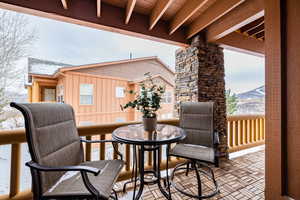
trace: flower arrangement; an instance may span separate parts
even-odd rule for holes
[[[152,77],[150,73],[149,72],[145,74],[146,80],[139,84],[140,88],[140,91],[138,92],[131,90],[128,93],[136,95],[134,100],[129,102],[125,105],[120,107],[123,110],[128,108],[132,108],[135,109],[139,111],[143,114],[143,118],[156,118],[156,111],[160,109],[161,108],[160,104],[161,102],[162,96],[165,92],[165,87],[154,84],[153,78]]]

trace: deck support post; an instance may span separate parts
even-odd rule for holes
[[[219,133],[220,139],[219,151],[223,157],[227,157],[227,152],[228,148],[227,141],[227,128],[226,111],[225,88],[224,58],[223,49],[216,44],[211,43],[207,43],[202,35],[197,35],[191,40],[191,44],[189,47],[180,49],[176,52],[176,67],[175,88],[176,108],[178,112],[180,102],[190,101],[197,102],[204,102],[211,101],[215,102],[215,109],[214,118],[215,130]]]
[[[300,67],[300,39],[298,34],[300,30],[300,4],[298,0],[265,0],[265,28],[266,82],[266,199],[300,199],[300,158],[300,120],[299,116],[300,104]]]

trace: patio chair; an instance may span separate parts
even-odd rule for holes
[[[218,155],[217,148],[219,141],[218,133],[214,132],[214,122],[213,124],[214,116],[214,102],[186,102],[180,104],[180,127],[184,129],[187,135],[185,139],[176,145],[171,150],[168,146],[167,156],[173,156],[187,159],[187,162],[177,165],[174,169],[170,176],[169,189],[170,194],[170,184],[178,191],[190,197],[200,199],[210,198],[218,193],[218,185],[215,179],[214,173],[212,169],[208,164],[212,164],[218,167]],[[196,195],[187,192],[178,187],[174,181],[174,175],[177,171],[181,171],[185,169],[188,176],[189,170],[194,170],[196,174],[198,189],[198,194]],[[204,175],[208,177],[209,180],[213,182],[214,189],[209,194],[203,195],[200,175]],[[204,167],[209,170],[203,170]]]
[[[111,140],[93,141],[83,140],[79,137],[75,123],[74,112],[71,106],[66,104],[50,103],[41,103],[23,104],[11,103],[11,106],[21,111],[25,119],[26,136],[32,161],[25,164],[30,167],[32,178],[32,191],[34,200],[54,199],[91,199],[96,200],[112,198],[117,199],[116,192],[112,189],[124,164],[123,160],[104,160],[88,162],[84,161],[83,147],[82,142],[87,142],[91,143],[98,142],[115,142]]]

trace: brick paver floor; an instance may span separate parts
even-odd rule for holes
[[[238,200],[244,200],[249,199],[253,200],[264,199],[264,187],[265,183],[264,176],[264,156],[265,158],[264,150],[244,155],[230,160],[220,162],[220,168],[214,168],[216,179],[220,187],[220,193],[211,199]],[[175,181],[179,186],[183,187],[185,191],[193,192],[192,193],[197,195],[197,188],[195,174],[191,172],[187,177],[184,172],[176,175]],[[158,189],[156,185],[149,185],[144,188],[142,199],[145,200],[152,200],[154,199],[161,200],[165,199]],[[179,200],[192,199],[176,191],[172,187],[171,191],[172,195],[172,199]],[[205,178],[205,176],[202,176],[204,194],[210,191],[212,187],[212,183]],[[128,189],[126,193],[119,192],[118,195],[121,200],[132,199],[132,190]],[[122,183],[119,183],[119,189]]]

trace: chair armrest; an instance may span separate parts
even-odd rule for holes
[[[26,165],[27,166],[36,170],[41,171],[49,172],[52,171],[75,171],[86,172],[94,174],[96,176],[102,171],[99,169],[87,166],[78,165],[76,166],[65,166],[53,167],[41,165],[35,162],[31,161],[29,162],[27,162]]]
[[[86,143],[104,143],[111,142],[114,149],[120,158],[122,160],[123,160],[123,156],[121,152],[120,152],[116,146],[116,143],[120,143],[118,141],[114,140],[86,140],[81,138],[80,141]]]
[[[219,137],[219,133],[218,132],[214,132],[214,145],[219,145],[220,143]]]

